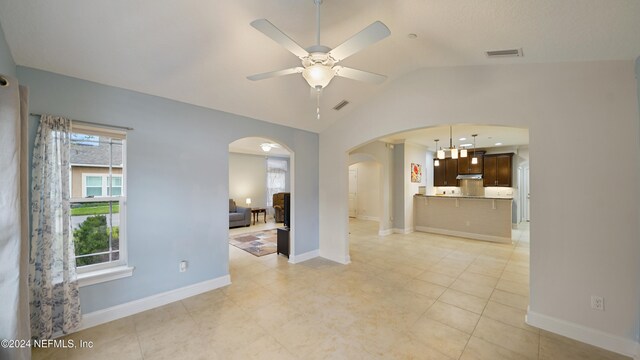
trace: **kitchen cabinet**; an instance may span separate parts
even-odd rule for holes
[[[458,174],[466,175],[467,174],[483,174],[483,156],[486,151],[476,151],[475,155],[478,159],[478,164],[471,164],[471,160],[473,156],[473,150],[468,151],[468,156],[464,158],[460,157],[458,160]]]
[[[434,186],[458,186],[458,181],[456,178],[458,174],[458,159],[445,158],[447,159],[440,160],[440,166],[434,166]]]
[[[513,153],[509,153],[507,154],[492,154],[483,156],[483,184],[485,187],[489,186],[504,187],[512,187],[512,161]]]

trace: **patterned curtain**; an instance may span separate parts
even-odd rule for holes
[[[81,318],[78,286],[75,268],[75,255],[70,223],[70,178],[69,152],[70,144],[70,120],[43,114],[40,121],[33,154],[32,175],[32,225],[29,280],[31,329],[33,338],[46,339],[71,332],[79,326]]]
[[[286,189],[286,180],[288,168],[288,164],[287,160],[283,159],[271,158],[267,158],[267,206],[272,208],[273,204],[273,195],[280,192],[284,192]]]

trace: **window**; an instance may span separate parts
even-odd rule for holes
[[[95,174],[83,173],[83,197],[89,198],[91,197],[114,196],[122,196],[122,175],[111,175],[111,186],[109,186],[109,174]]]
[[[273,206],[273,195],[277,193],[286,191],[286,184],[288,168],[288,161],[285,159],[271,158],[267,158],[267,206]]]
[[[71,137],[70,156],[71,164],[70,168],[71,205],[70,220],[75,248],[76,267],[82,284],[83,276],[99,273],[103,274],[110,269],[121,269],[127,265],[126,248],[126,133],[119,131],[73,124],[73,133]]]

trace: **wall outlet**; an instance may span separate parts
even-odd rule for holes
[[[188,264],[186,260],[182,260],[184,261],[180,261],[179,266],[179,272],[186,272],[187,270]]]
[[[604,298],[600,296],[596,296],[592,295],[591,298],[591,308],[595,310],[604,311]]]

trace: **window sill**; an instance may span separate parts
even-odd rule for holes
[[[120,266],[116,267],[100,270],[93,271],[85,273],[78,274],[77,276],[79,287],[82,287],[101,283],[118,279],[132,276],[133,270],[136,268],[127,266]]]

